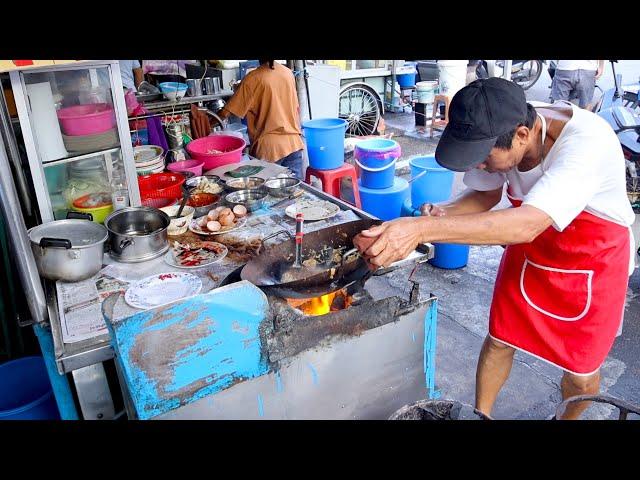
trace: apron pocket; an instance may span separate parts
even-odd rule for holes
[[[520,290],[525,300],[531,307],[548,316],[563,321],[576,321],[582,318],[588,313],[591,303],[593,270],[573,270],[561,269],[537,264],[525,258],[520,279]]]

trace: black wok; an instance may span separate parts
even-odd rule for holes
[[[338,262],[322,263],[314,267],[307,266],[299,269],[291,269],[295,254],[295,239],[290,239],[284,242],[268,247],[244,266],[240,275],[243,280],[248,280],[268,293],[287,298],[306,298],[320,296],[340,289],[358,280],[366,280],[370,271],[364,259],[357,254],[344,259],[342,263]],[[383,223],[379,220],[364,219],[333,226],[303,235],[302,261],[313,257],[318,259],[320,251],[327,247],[338,249],[343,253],[353,248],[353,237],[363,230]]]

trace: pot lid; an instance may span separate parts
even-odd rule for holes
[[[105,242],[108,237],[108,230],[102,225],[88,220],[68,219],[64,220],[55,221],[40,225],[29,230],[28,233],[31,242],[38,244],[43,237],[69,240],[73,248],[87,248],[99,243]]]

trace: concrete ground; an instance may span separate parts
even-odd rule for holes
[[[425,263],[414,273],[425,287],[424,293],[432,292],[439,297],[436,368],[436,386],[442,397],[473,404],[474,398],[476,361],[484,338],[488,330],[488,317],[495,277],[503,249],[496,246],[473,246],[471,250],[468,265],[460,270],[442,270]],[[493,416],[499,419],[544,419],[553,414],[561,399],[559,384],[562,373],[559,369],[529,355],[517,351],[511,374],[495,404]],[[629,283],[623,333],[617,339],[602,369],[601,393],[611,395],[636,404],[640,404],[640,287],[640,274],[637,269]],[[416,131],[413,113],[386,113],[387,132],[394,132],[394,138],[401,146],[403,154],[398,164],[397,175],[409,178],[407,163],[410,156],[434,152],[437,142],[437,136],[433,139]],[[586,419],[617,419],[617,409],[604,404],[593,404],[582,416]],[[546,72],[529,94],[527,98],[544,101],[548,95],[549,78]],[[407,284],[405,269],[390,274],[390,281],[400,288]],[[454,195],[463,189],[462,174],[455,174]],[[640,61],[631,66],[622,65],[637,78],[640,71]]]

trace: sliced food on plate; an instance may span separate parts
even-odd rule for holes
[[[228,251],[226,246],[217,242],[209,241],[200,241],[185,243],[174,241],[171,249],[165,257],[168,264],[178,267],[189,268],[195,268],[211,264],[220,261],[227,255]]]

